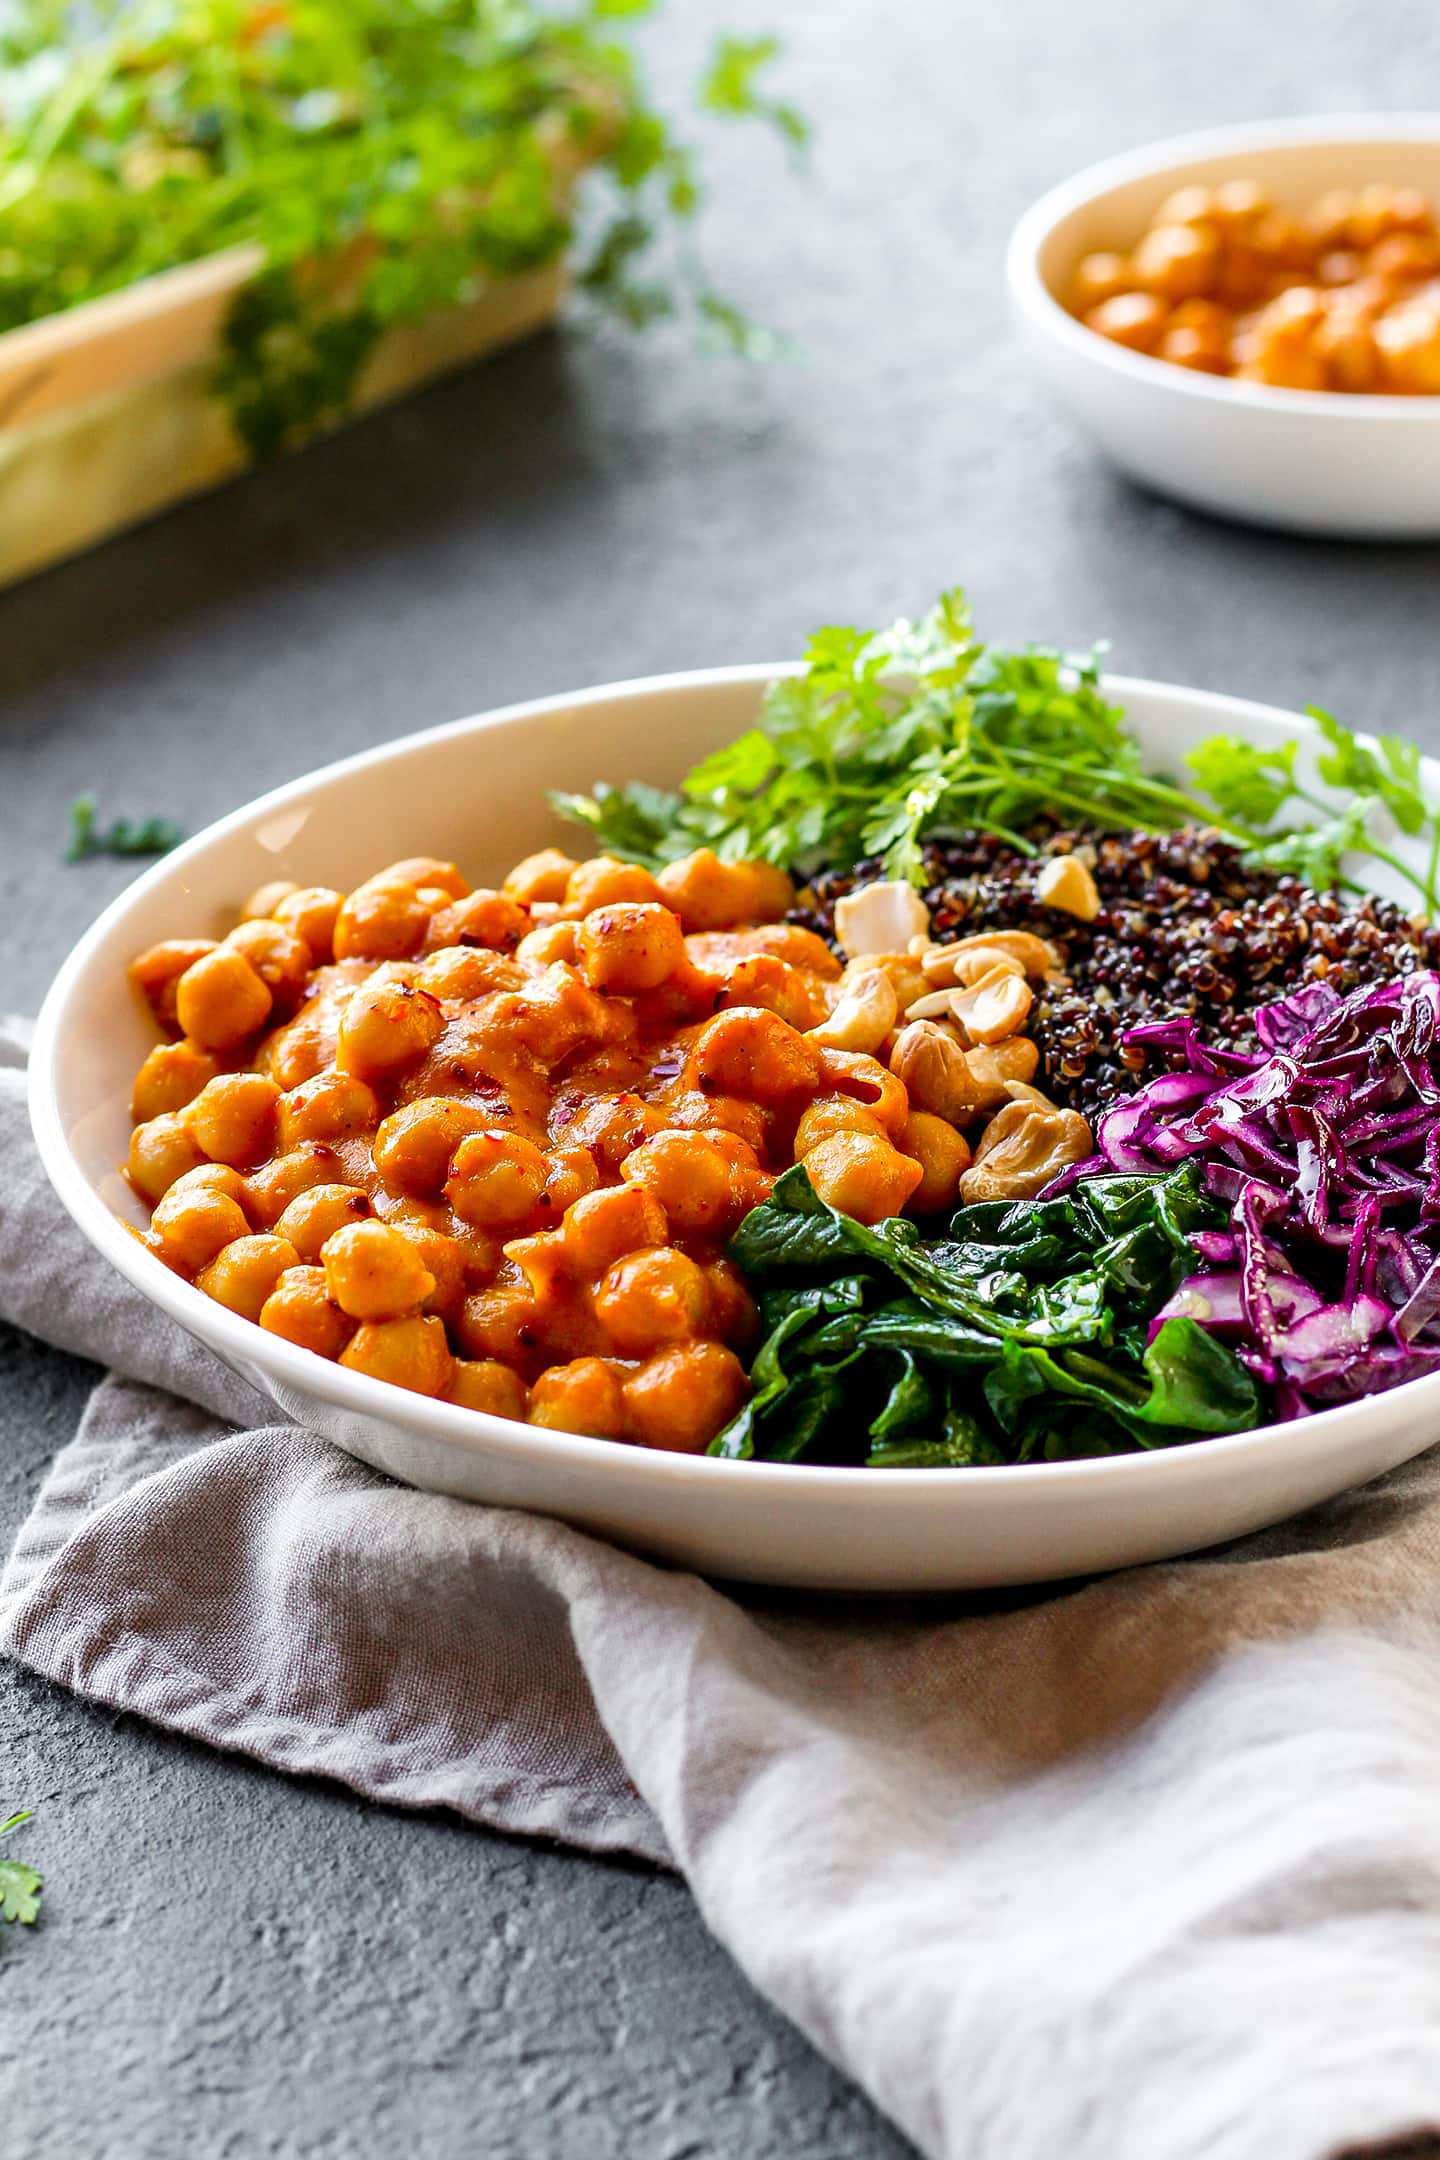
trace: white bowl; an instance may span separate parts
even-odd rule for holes
[[[1419,186],[1440,203],[1440,114],[1341,116],[1259,123],[1176,138],[1091,167],[1047,194],[1022,217],[1008,245],[1007,279],[1022,332],[1060,399],[1117,466],[1144,484],[1209,511],[1302,532],[1377,540],[1440,536],[1440,399],[1291,391],[1212,377],[1131,352],[1085,328],[1061,304],[1077,263],[1092,250],[1129,250],[1163,199],[1179,185],[1253,177],[1286,209],[1299,210],[1332,187],[1357,187],[1370,181]]]
[[[1294,1424],[1132,1456],[1015,1468],[884,1471],[695,1459],[526,1427],[405,1392],[325,1361],[245,1322],[164,1268],[123,1227],[146,1216],[116,1170],[129,1144],[129,1084],[156,1031],[124,979],[127,959],[162,936],[221,932],[248,891],[277,876],[347,887],[386,861],[421,852],[457,858],[475,879],[497,878],[518,855],[563,836],[544,803],[547,786],[586,788],[599,776],[673,782],[690,762],[748,725],[774,668],[750,667],[655,679],[514,708],[431,731],[332,766],[224,819],[157,864],[106,911],[64,964],[40,1015],[32,1062],[31,1110],[42,1159],[63,1202],[89,1239],[130,1282],[296,1420],[391,1475],[416,1486],[555,1515],[619,1542],[718,1576],[833,1589],[922,1591],[1046,1580],[1149,1560],[1247,1533],[1394,1466],[1440,1435],[1440,1375]],[[1110,682],[1153,762],[1176,767],[1188,746],[1218,728],[1263,744],[1313,729],[1272,709],[1121,677]]]

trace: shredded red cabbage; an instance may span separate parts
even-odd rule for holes
[[[1264,1055],[1248,1057],[1204,1045],[1188,1019],[1135,1028],[1123,1040],[1185,1058],[1185,1069],[1165,1073],[1103,1115],[1097,1132],[1098,1153],[1081,1171],[1166,1171],[1187,1158],[1205,1157],[1207,1187],[1230,1211],[1230,1226],[1195,1239],[1204,1267],[1191,1274],[1153,1320],[1152,1335],[1170,1316],[1189,1316],[1227,1341],[1245,1365],[1275,1392],[1277,1415],[1288,1418],[1393,1387],[1440,1367],[1440,974],[1419,972],[1343,998],[1320,981],[1257,1013],[1254,1024]]]

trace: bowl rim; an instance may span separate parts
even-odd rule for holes
[[[341,1411],[419,1432],[429,1441],[472,1453],[479,1437],[491,1458],[530,1464],[541,1445],[559,1474],[607,1468],[618,1495],[627,1485],[667,1483],[675,1490],[739,1477],[835,1495],[863,1489],[876,1507],[909,1506],[905,1496],[957,1491],[957,1473],[952,1467],[881,1470],[858,1466],[736,1460],[640,1447],[547,1429],[537,1442],[537,1428],[406,1391],[303,1350],[211,1300],[148,1251],[90,1181],[71,1150],[60,1114],[55,1077],[70,1030],[81,1023],[71,1001],[98,951],[141,900],[222,840],[340,779],[444,740],[620,699],[658,698],[735,684],[761,685],[802,670],[799,662],[737,664],[635,678],[496,708],[382,743],[306,773],[216,820],[154,864],[109,903],[63,961],[42,1003],[31,1045],[27,1091],[31,1122],[44,1169],[68,1214],[91,1243],[143,1297],[240,1372],[257,1363],[302,1396],[315,1395]],[[1322,1431],[1332,1441],[1373,1414],[1371,1397],[1298,1419],[1117,1456],[968,1468],[958,1488],[999,1496],[1046,1478],[1053,1493],[1155,1475],[1145,1464],[1174,1461],[1176,1478],[1197,1461],[1242,1456]],[[1304,736],[1314,724],[1283,708],[1143,677],[1105,675],[1104,688],[1123,702],[1138,696],[1201,701],[1221,719],[1260,715]],[[1416,1397],[1440,1405],[1440,1372],[1404,1384]]]
[[[1372,141],[1378,146],[1408,142],[1440,143],[1440,111],[1343,114],[1235,123],[1166,138],[1096,161],[1049,189],[1021,214],[1006,245],[1005,274],[1012,300],[1027,323],[1081,359],[1127,379],[1224,409],[1400,424],[1407,421],[1422,425],[1440,419],[1440,396],[1298,390],[1213,376],[1134,352],[1089,330],[1063,307],[1040,274],[1039,257],[1045,242],[1062,218],[1127,182],[1174,173],[1200,159],[1273,149]]]

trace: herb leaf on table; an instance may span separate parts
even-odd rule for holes
[[[37,1871],[24,1863],[7,1857],[0,1857],[0,1919],[12,1924],[33,1925],[39,1917],[42,1886],[42,1877]],[[32,1810],[21,1809],[0,1824],[0,1839],[10,1834],[32,1818]]]
[[[752,1397],[710,1449],[722,1456],[866,1461],[871,1467],[959,1466],[1109,1454],[1251,1427],[1261,1415],[1257,1385],[1225,1346],[1192,1321],[1169,1319],[1149,1341],[1150,1320],[1197,1261],[1191,1235],[1223,1217],[1196,1173],[1093,1175],[1054,1199],[973,1205],[958,1212],[947,1235],[926,1242],[901,1218],[870,1228],[829,1208],[797,1165],[743,1221],[729,1251],[759,1296],[764,1339],[752,1367]]]

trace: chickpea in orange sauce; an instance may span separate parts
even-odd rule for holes
[[[1440,230],[1430,200],[1417,190],[1374,183],[1353,191],[1332,190],[1295,217],[1280,210],[1256,183],[1239,177],[1213,188],[1189,185],[1168,196],[1130,252],[1095,252],[1079,261],[1069,296],[1070,310],[1095,333],[1140,353],[1197,371],[1277,387],[1335,392],[1440,395]]]
[[[726,864],[704,849],[656,875],[608,856],[578,862],[550,849],[517,865],[498,889],[472,889],[455,864],[419,857],[392,864],[349,893],[275,883],[254,894],[225,938],[169,941],[137,957],[130,972],[165,1034],[135,1078],[129,1180],[153,1210],[145,1242],[163,1262],[235,1312],[310,1352],[423,1394],[543,1427],[685,1452],[703,1451],[745,1400],[758,1316],[725,1247],[741,1220],[799,1158],[822,1196],[864,1221],[953,1209],[972,1156],[966,1138],[894,1071],[908,1003],[929,993],[918,959],[841,961],[819,937],[782,919],[795,898],[789,878],[763,863]]]

